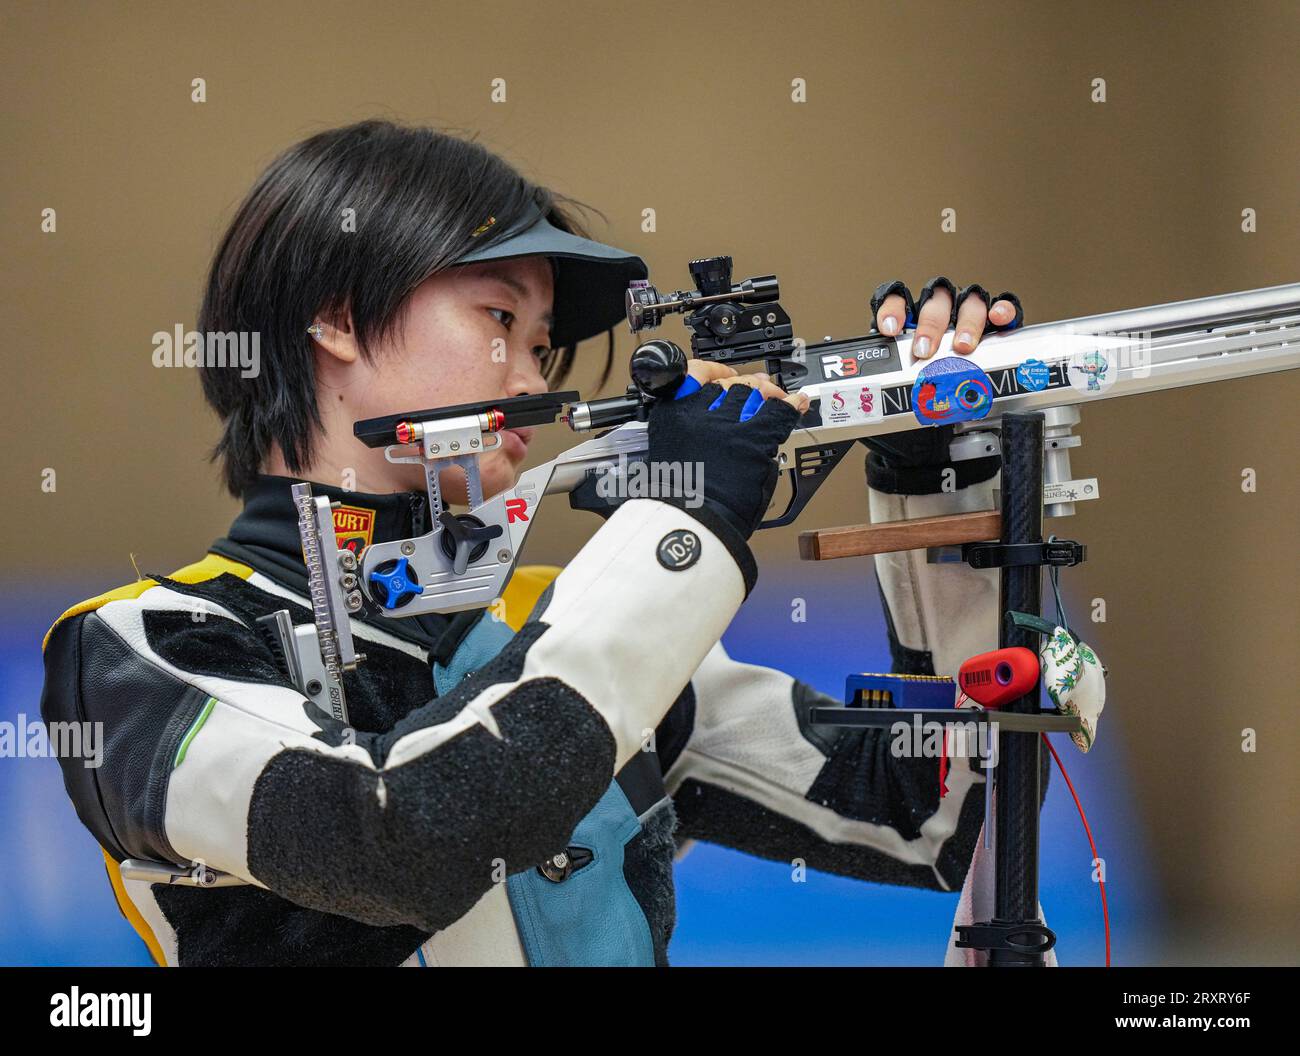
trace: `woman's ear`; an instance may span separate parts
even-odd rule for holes
[[[349,310],[345,309],[336,315],[323,311],[316,316],[307,332],[316,347],[333,357],[342,364],[352,364],[360,358],[360,349],[355,337]]]

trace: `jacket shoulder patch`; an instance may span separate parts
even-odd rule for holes
[[[66,619],[84,613],[93,611],[113,601],[135,599],[157,584],[155,580],[144,578],[109,591],[76,604],[64,611],[55,621],[47,632],[42,643],[42,652],[46,649],[51,635],[57,626]],[[215,554],[210,553],[200,560],[177,570],[170,578],[186,583],[196,583],[211,579],[227,572],[247,580],[254,570],[246,565]]]

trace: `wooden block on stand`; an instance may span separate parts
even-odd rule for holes
[[[1001,535],[1001,511],[990,510],[909,520],[803,531],[798,538],[800,557],[804,560],[824,560],[953,545],[999,539]]]

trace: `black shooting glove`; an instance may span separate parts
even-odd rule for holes
[[[718,519],[742,541],[747,540],[767,509],[780,475],[775,460],[776,450],[794,428],[783,424],[787,418],[797,423],[800,413],[780,399],[760,400],[756,391],[747,385],[734,385],[725,390],[715,382],[703,387],[689,376],[679,389],[677,399],[658,400],[651,411],[648,426],[649,444],[641,462],[676,463],[676,473],[659,474],[654,468],[646,467],[648,475],[695,485],[696,494],[656,495],[689,510],[712,527]],[[570,508],[594,512],[606,520],[625,499],[610,477],[602,482],[600,470],[592,470],[570,494]],[[748,467],[745,472],[735,474],[735,461]],[[720,442],[730,447],[738,442],[739,446],[729,451],[715,446]],[[761,421],[753,412],[763,409]]]
[[[725,389],[714,381],[701,386],[689,376],[675,399],[655,401],[648,420],[648,456],[651,467],[675,464],[679,467],[702,465],[702,494],[667,499],[688,510],[711,527],[712,517],[719,517],[747,541],[764,517],[780,476],[775,457],[779,447],[789,436],[802,414],[790,404],[778,398],[763,399],[754,388],[738,382]],[[753,414],[741,421],[743,409]]]

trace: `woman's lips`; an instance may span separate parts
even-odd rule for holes
[[[503,443],[519,458],[526,456],[528,444],[534,432],[533,428],[504,429],[503,436]]]

